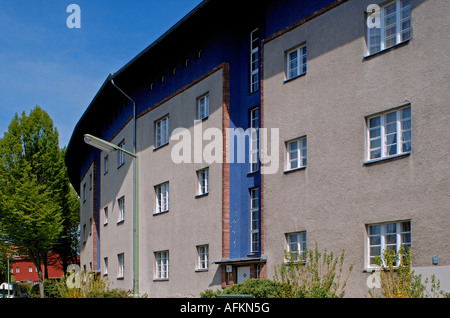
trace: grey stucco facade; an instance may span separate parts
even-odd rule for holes
[[[345,263],[355,265],[347,289],[347,296],[360,297],[367,295],[368,259],[368,225],[404,221],[411,221],[413,266],[417,269],[432,266],[432,257],[439,255],[439,264],[435,266],[443,285],[449,287],[450,272],[449,225],[449,147],[446,141],[450,135],[449,124],[449,73],[442,70],[449,67],[449,42],[444,40],[449,30],[449,19],[439,13],[449,10],[449,3],[445,1],[412,1],[412,15],[413,37],[408,41],[372,56],[366,56],[365,18],[364,11],[370,3],[383,4],[379,1],[350,1],[265,43],[264,50],[264,127],[280,129],[279,161],[286,163],[286,141],[303,136],[307,138],[307,168],[284,174],[282,166],[278,173],[264,176],[265,251],[268,257],[268,277],[273,273],[273,266],[283,259],[287,233],[306,232],[308,247],[313,248],[316,241],[321,249],[337,252],[345,249]],[[411,108],[412,150],[402,156],[370,163],[367,157],[367,117],[404,106]],[[308,50],[307,73],[291,81],[286,81],[286,51],[305,42]]]

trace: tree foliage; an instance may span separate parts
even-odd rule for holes
[[[16,253],[23,255],[27,255],[37,268],[40,282],[41,296],[43,296],[43,279],[40,265],[46,260],[49,250],[61,240],[64,227],[63,223],[68,213],[74,209],[67,206],[74,203],[70,201],[70,185],[67,178],[63,154],[59,147],[58,132],[48,114],[37,105],[28,116],[23,112],[21,118],[16,113],[7,130],[0,142],[0,228],[5,235],[7,243],[17,248]]]

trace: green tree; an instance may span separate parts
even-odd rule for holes
[[[40,295],[44,298],[43,277],[41,265],[46,258],[49,251],[57,241],[63,229],[61,209],[61,199],[64,195],[61,185],[65,177],[65,173],[62,155],[58,145],[58,132],[48,114],[37,105],[28,117],[24,111],[20,118],[17,113],[8,127],[8,131],[0,141],[0,227],[6,234],[6,241],[17,249],[17,253],[27,255],[37,268],[40,288]]]
[[[78,256],[79,246],[78,233],[79,221],[80,201],[78,195],[75,190],[71,185],[67,173],[67,169],[64,163],[61,163],[61,169],[63,169],[65,177],[60,179],[61,183],[58,187],[61,189],[59,198],[58,198],[61,209],[62,222],[63,228],[57,241],[52,250],[58,254],[59,263],[50,265],[59,266],[65,272],[67,269],[68,265],[78,263]],[[65,148],[61,150],[61,160],[63,160],[67,151]]]

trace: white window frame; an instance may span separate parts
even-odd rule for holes
[[[121,196],[123,197],[118,198],[118,218],[117,223],[120,223],[124,221],[125,211],[125,196]]]
[[[119,150],[117,153],[118,157],[117,158],[118,168],[125,164],[125,154],[121,151]],[[125,149],[125,140],[122,140],[118,145],[119,148]]]
[[[305,260],[305,253],[307,246],[307,237],[306,232],[302,231],[304,232],[286,233],[286,251],[288,252],[292,252],[294,262],[298,262],[300,260]],[[285,261],[286,263],[290,260],[286,259]],[[299,260],[299,256],[300,254],[300,258]]]
[[[198,184],[197,191],[197,195],[204,195],[209,193],[209,167],[208,167],[197,171],[197,178]]]
[[[300,76],[306,74],[307,70],[307,48],[306,43],[294,49],[290,50],[286,52],[286,80],[290,80]],[[292,54],[297,54],[295,59],[292,58]]]
[[[169,210],[169,182],[164,182],[166,183],[162,183],[155,186],[155,203],[156,201],[155,210],[155,214],[161,213],[170,211]]]
[[[250,93],[253,93],[259,90],[259,33],[259,29],[257,28],[250,32]]]
[[[412,38],[412,9],[410,0],[395,0],[383,5],[380,9],[380,27],[375,27],[371,28],[367,25],[367,49],[366,56],[372,55],[409,40]],[[388,30],[395,28],[395,32],[391,34],[387,34]],[[388,13],[388,9],[395,7],[395,12]],[[395,22],[390,22],[390,19],[394,20],[395,17]],[[407,16],[402,16],[404,12]],[[404,27],[403,24],[407,24]]]
[[[255,188],[249,189],[250,211],[250,249],[251,253],[258,253],[260,246],[260,240],[259,236],[260,232],[260,205],[259,201],[260,197],[260,191],[259,186]]]
[[[161,280],[169,279],[169,251],[167,250],[165,251],[155,252],[155,279],[160,280]]]
[[[86,200],[86,181],[83,185],[82,195],[83,199],[83,204]]]
[[[371,269],[375,269],[380,268],[376,265],[371,263],[371,259],[377,256],[382,257],[385,249],[390,248],[398,252],[403,244],[406,250],[411,247],[412,236],[411,221],[409,220],[404,220],[404,221],[380,223],[374,224],[366,224],[366,268]],[[407,222],[409,230],[403,230],[402,224]],[[372,227],[379,227],[379,232],[372,232]],[[395,226],[395,232],[391,231],[392,226]],[[374,252],[379,248],[379,254]],[[391,241],[395,238],[395,242]],[[372,254],[372,247],[374,251]],[[384,265],[384,260],[382,260]]]
[[[103,224],[105,227],[108,223],[109,210],[108,212],[109,209],[108,206],[105,206],[103,210],[104,212],[104,220]]]
[[[286,142],[286,171],[289,171],[298,169],[303,168],[307,166],[307,136],[302,136],[304,137],[297,138]],[[295,144],[295,148],[293,148],[294,146]]]
[[[166,116],[156,121],[155,122],[155,148],[158,148],[163,146],[169,143],[169,116]]]
[[[411,105],[390,110],[374,115],[367,117],[366,124],[366,138],[367,142],[366,151],[366,161],[368,162],[380,160],[410,153],[412,149],[412,120]],[[395,121],[392,121],[393,114],[395,114]]]
[[[197,246],[197,265],[196,269],[199,270],[207,270],[209,267],[209,246],[207,245],[199,245],[201,246]]]
[[[250,174],[259,170],[259,116],[259,107],[255,107],[250,110],[249,114],[250,118],[250,147],[249,151],[250,161],[250,166],[249,168]]]
[[[106,276],[108,275],[108,257],[104,257],[104,268],[103,275]]]
[[[124,278],[125,274],[125,258],[124,253],[119,253],[121,254],[117,254],[118,264],[117,278]]]
[[[205,94],[197,99],[197,108],[198,120],[202,120],[208,118],[209,116],[209,94]]]
[[[109,156],[107,155],[105,155],[104,160],[104,174],[107,174],[109,170]]]

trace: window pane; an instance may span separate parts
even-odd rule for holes
[[[370,245],[380,245],[381,243],[381,236],[371,236],[370,239]]]
[[[370,247],[370,256],[380,256],[381,254],[381,247],[379,246],[373,246],[375,247]]]
[[[403,232],[407,232],[411,231],[411,225],[410,221],[406,222],[402,222],[401,225],[401,231]]]
[[[401,112],[401,117],[402,119],[406,119],[411,117],[411,108],[409,107],[404,109]]]
[[[396,223],[388,223],[390,224],[386,224],[386,233],[396,233],[397,225]]]
[[[372,149],[381,147],[381,139],[379,138],[377,139],[371,140],[370,143],[370,148]]]
[[[369,235],[379,235],[381,232],[381,226],[379,225],[373,225],[369,227]]]
[[[379,128],[374,128],[376,129],[371,129],[370,132],[370,138],[372,138],[379,137],[381,134],[381,129]]]
[[[381,125],[381,117],[379,116],[372,118],[369,120],[369,127],[377,127]]]

